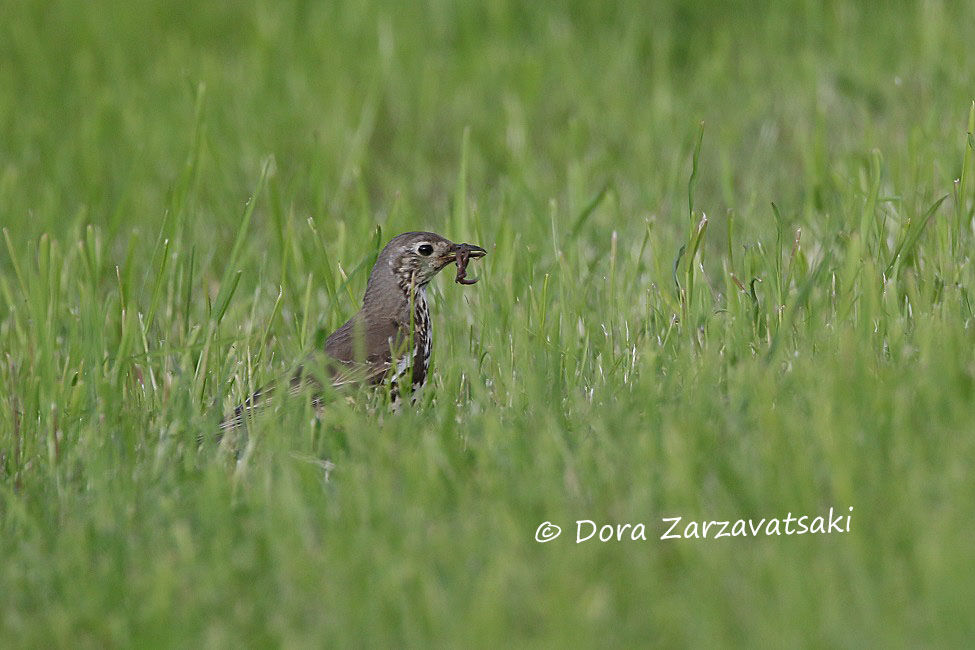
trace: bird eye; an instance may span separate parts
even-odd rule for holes
[[[427,243],[424,243],[419,246],[417,250],[418,253],[423,256],[430,256],[433,252],[433,246]]]

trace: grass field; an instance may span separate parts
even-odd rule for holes
[[[662,645],[946,646],[971,641],[975,523],[975,230],[974,5],[961,2],[902,2],[652,3],[384,2],[174,3],[6,1],[0,9],[0,596],[0,643],[5,647],[473,646]],[[281,376],[357,309],[376,249],[398,232],[420,228],[482,245],[490,254],[472,265],[477,286],[456,286],[446,272],[432,284],[434,375],[417,409],[392,417],[380,392],[358,389],[329,397],[321,421],[305,395],[281,401],[253,422],[240,460],[211,440],[223,413],[257,386]],[[695,522],[825,515],[831,507],[851,520],[848,533],[661,540],[671,516]],[[577,521],[646,525],[646,541],[576,541]],[[561,538],[538,544],[535,531],[547,520],[563,528]],[[326,483],[321,461],[337,464]]]

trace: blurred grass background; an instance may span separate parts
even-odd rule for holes
[[[952,645],[975,635],[970,615],[975,393],[971,248],[974,181],[972,4],[959,2],[617,3],[205,3],[8,1],[0,7],[0,481],[0,635],[10,646],[245,645],[466,645],[657,644]],[[389,418],[377,396],[364,390],[330,402],[320,423],[305,399],[291,399],[255,423],[240,463],[196,436],[214,430],[224,408],[281,373],[356,309],[375,249],[398,231],[428,229],[488,247],[475,288],[434,282],[435,377],[417,411]],[[731,519],[818,512],[855,507],[850,535],[661,542],[660,518]],[[575,519],[649,523],[647,543],[572,543]],[[563,539],[536,545],[533,531],[545,519],[564,526]],[[326,484],[319,462],[328,457],[338,465]]]

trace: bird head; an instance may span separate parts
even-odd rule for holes
[[[437,234],[429,232],[408,232],[394,237],[386,246],[380,254],[373,272],[392,273],[401,288],[406,289],[411,286],[417,288],[423,287],[438,273],[447,266],[457,260],[458,253],[462,253],[469,258],[477,258],[486,255],[486,250],[478,246],[464,243],[457,244]]]

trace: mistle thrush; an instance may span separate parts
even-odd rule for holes
[[[426,295],[426,285],[443,269],[453,263],[457,264],[456,282],[472,285],[477,279],[466,278],[467,259],[482,257],[488,251],[478,246],[464,243],[456,244],[437,234],[429,232],[407,232],[394,237],[380,253],[370,273],[361,309],[326,339],[325,350],[330,366],[331,383],[335,386],[357,382],[380,383],[389,381],[391,399],[395,402],[400,399],[404,375],[410,370],[410,383],[414,392],[422,387],[427,379],[432,349],[432,327]],[[233,429],[243,424],[248,412],[260,405],[273,389],[272,385],[262,389],[236,408],[221,424],[221,430]],[[293,392],[308,383],[316,383],[299,368],[289,383]]]

